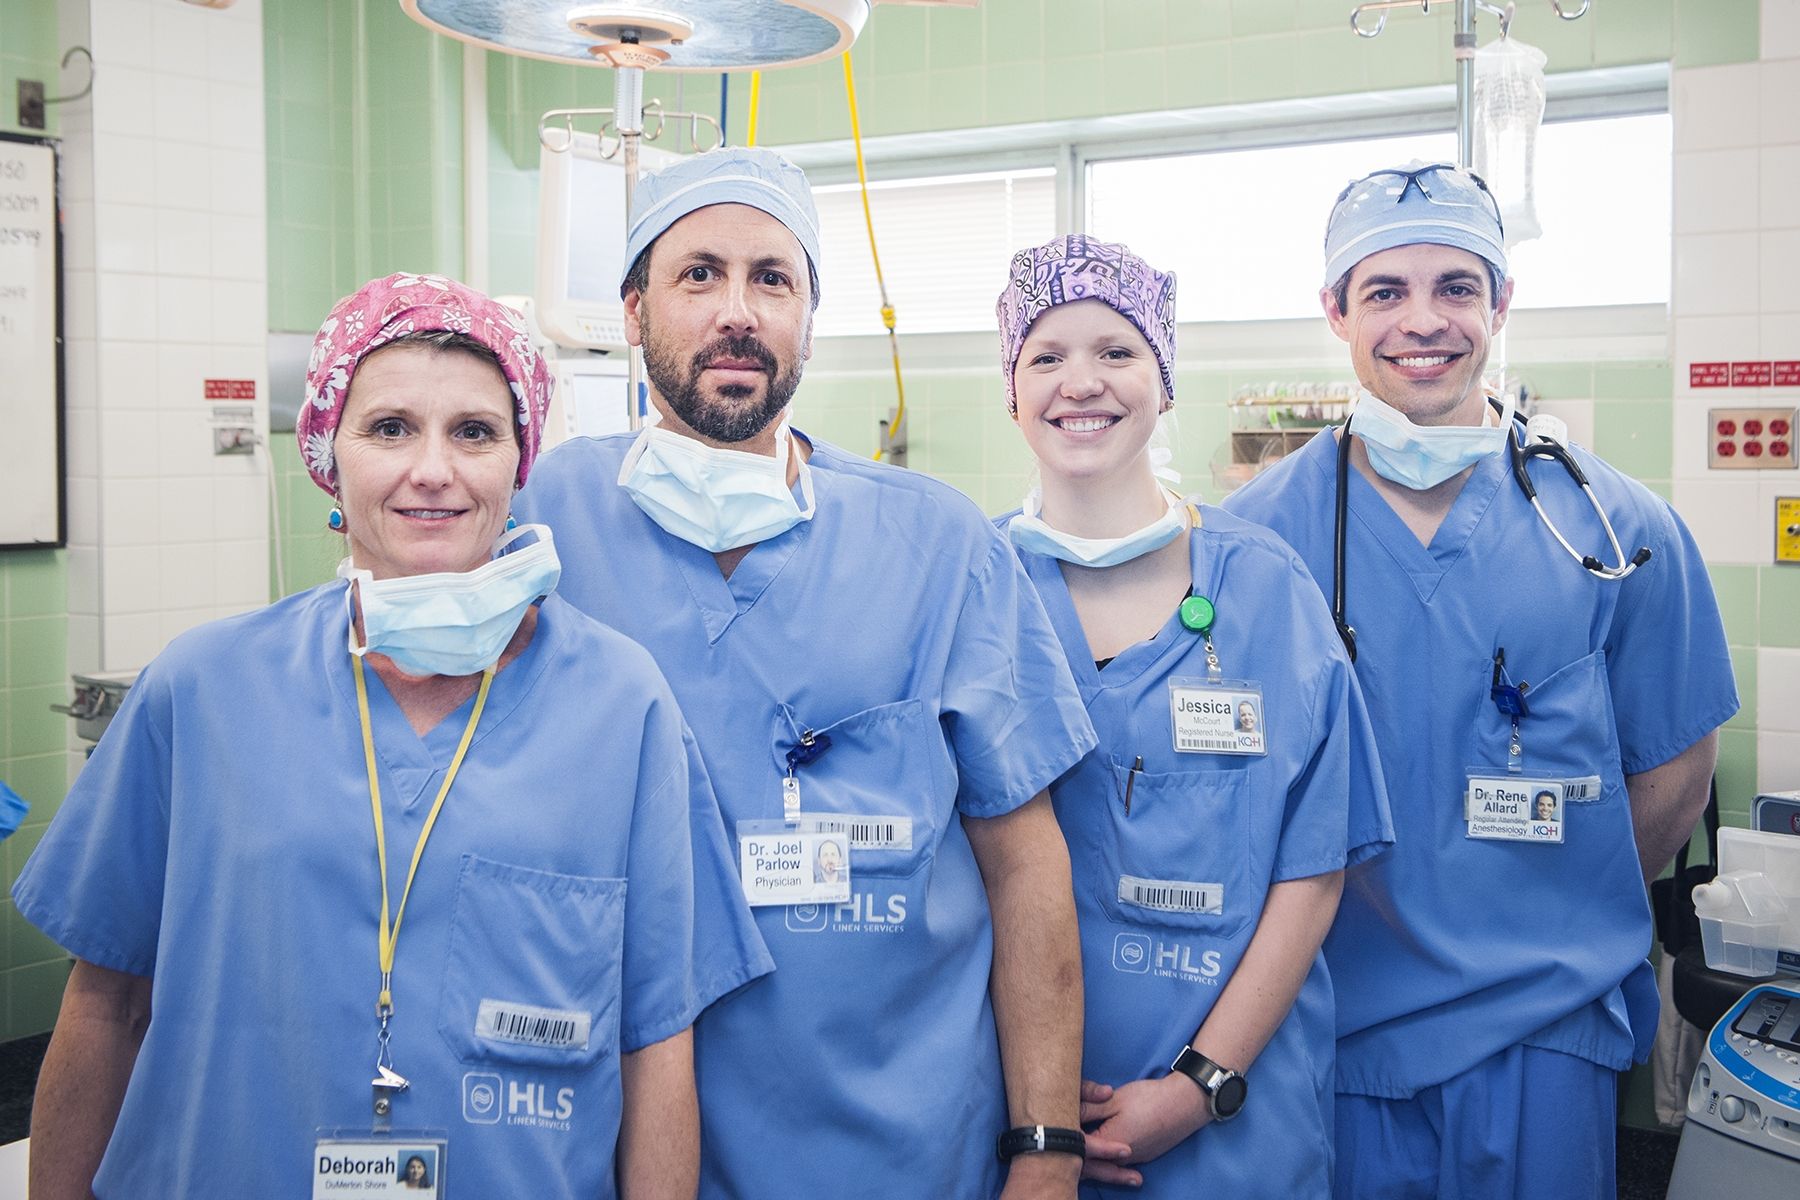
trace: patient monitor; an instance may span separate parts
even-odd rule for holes
[[[614,140],[554,127],[544,129],[540,152],[540,194],[536,268],[535,315],[539,327],[555,345],[573,349],[612,351],[623,357],[626,350],[619,282],[624,269],[625,207],[623,166]],[[642,169],[655,172],[680,156],[646,146],[641,151]]]

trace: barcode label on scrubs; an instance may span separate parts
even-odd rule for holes
[[[557,1010],[484,998],[479,1004],[475,1035],[485,1040],[566,1049],[585,1049],[588,1044],[591,1020],[588,1012]]]
[[[800,814],[795,821],[809,831],[848,834],[852,850],[893,850],[910,851],[913,846],[912,819],[903,817],[877,817]]]
[[[1119,878],[1118,902],[1138,907],[1160,911],[1218,915],[1222,913],[1222,884],[1181,881],[1154,880],[1126,875]]]
[[[1602,781],[1597,775],[1583,778],[1564,780],[1564,802],[1569,803],[1587,803],[1599,800],[1603,793]]]

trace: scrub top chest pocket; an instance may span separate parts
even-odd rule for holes
[[[807,725],[807,714],[784,705],[776,714],[771,742],[776,765],[799,795],[797,815],[807,828],[846,832],[850,838],[851,878],[910,876],[928,861],[954,809],[954,774],[940,726],[927,716],[923,702],[915,699],[876,706],[826,724]],[[825,752],[798,756],[789,776],[789,755],[810,735],[813,746],[829,738]],[[777,813],[783,796],[771,796],[768,808]]]
[[[503,864],[465,854],[456,889],[440,1009],[439,1031],[459,1060],[583,1068],[614,1052],[618,1042],[626,880],[567,875]]]
[[[1517,737],[1514,741],[1514,717],[1502,712],[1484,685],[1476,709],[1473,738],[1465,759],[1470,771],[1502,778],[1510,773],[1534,779],[1552,779],[1566,782],[1565,802],[1557,811],[1558,819],[1580,823],[1592,812],[1617,807],[1625,792],[1618,739],[1604,652],[1595,652],[1551,670],[1534,669],[1516,653],[1506,653],[1506,674],[1511,683],[1524,683],[1524,714],[1517,716]],[[1486,685],[1494,672],[1492,658],[1469,658],[1463,668],[1471,682]]]
[[[1143,770],[1140,759],[1129,764],[1111,759],[1111,811],[1100,840],[1103,870],[1095,884],[1102,909],[1111,919],[1130,925],[1188,929],[1228,937],[1238,932],[1251,917],[1261,913],[1264,888],[1249,877],[1251,780],[1261,773],[1242,769],[1158,771]]]

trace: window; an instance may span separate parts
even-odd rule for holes
[[[887,288],[903,334],[994,329],[994,302],[1006,281],[1009,259],[1017,249],[1047,241],[1055,235],[1055,170],[1045,168],[870,183],[870,200]],[[880,301],[858,185],[851,183],[814,187],[821,225],[821,304],[814,323],[817,335],[881,334]]]
[[[1343,185],[1377,167],[1418,159],[1455,161],[1455,133],[1449,132],[1098,162],[1088,168],[1088,231],[1126,243],[1152,263],[1178,273],[1178,319],[1189,322],[1317,317],[1324,219]],[[1545,124],[1537,137],[1536,209],[1545,234],[1509,249],[1509,270],[1517,281],[1514,303],[1523,308],[1667,302],[1669,291],[1671,121],[1667,113]]]

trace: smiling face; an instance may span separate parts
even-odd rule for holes
[[[348,543],[355,565],[380,579],[443,571],[468,571],[485,563],[508,515],[520,454],[511,389],[496,366],[467,352],[401,345],[374,352],[362,361],[353,377],[334,445]]]
[[[807,258],[797,238],[778,219],[748,205],[720,204],[699,209],[671,225],[650,247],[646,287],[626,289],[626,339],[641,347],[655,402],[673,429],[714,445],[773,452],[773,426],[791,399],[811,348],[811,299]]]
[[[1550,821],[1556,818],[1556,802],[1554,796],[1548,793],[1540,793],[1536,799],[1536,818],[1541,821]]]
[[[426,1177],[426,1168],[422,1159],[414,1155],[407,1160],[405,1173],[407,1182],[414,1185],[422,1184]]]
[[[1129,320],[1100,300],[1085,300],[1050,308],[1031,325],[1013,372],[1018,404],[1015,418],[1046,479],[1093,481],[1148,470],[1147,448],[1159,414],[1167,405],[1158,364],[1147,341]]]
[[[1239,703],[1237,711],[1237,726],[1239,730],[1246,732],[1254,732],[1256,725],[1255,709],[1248,701]]]
[[[821,873],[834,880],[842,865],[842,856],[838,844],[833,841],[825,841],[819,844],[817,855],[817,863]]]
[[[1353,369],[1364,387],[1418,424],[1479,424],[1484,417],[1480,380],[1494,337],[1505,323],[1513,285],[1509,278],[1496,299],[1486,262],[1470,252],[1451,247],[1421,243],[1384,250],[1359,261],[1350,271],[1345,310],[1340,311],[1330,289],[1322,291],[1321,300],[1334,333],[1350,345]]]

